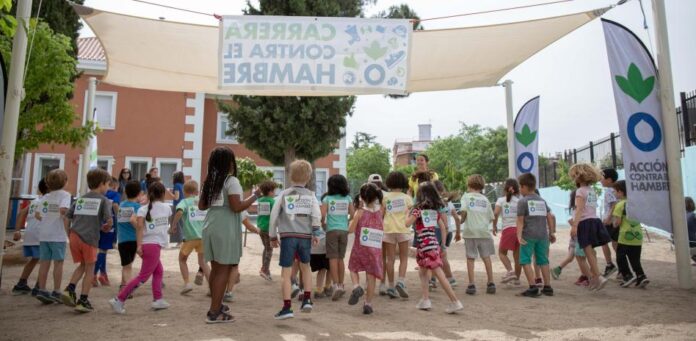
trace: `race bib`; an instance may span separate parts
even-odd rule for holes
[[[294,195],[289,195],[284,198],[285,204],[285,209],[288,215],[310,215],[312,211],[312,197],[308,196]]]
[[[586,202],[586,206],[590,207],[597,208],[598,204],[598,198],[594,190],[590,190],[588,193],[587,199]]]
[[[163,230],[161,229],[168,229],[169,225],[169,217],[163,216],[165,217],[153,217],[151,221],[146,221],[147,226],[147,230],[151,232]]]
[[[366,227],[362,227],[360,235],[360,245],[363,246],[372,248],[381,249],[382,247],[382,242],[384,234],[382,230]]]
[[[76,215],[93,216],[97,216],[99,213],[100,203],[101,205],[101,199],[95,198],[80,198],[76,201],[74,214]]]
[[[423,223],[424,227],[437,227],[438,215],[437,211],[433,210],[423,210],[421,213],[421,219]]]
[[[406,211],[406,204],[405,199],[401,198],[397,199],[391,200],[388,199],[386,202],[386,208],[387,212],[394,213],[402,212]]]
[[[488,210],[488,203],[486,200],[482,199],[478,199],[474,197],[470,197],[468,203],[466,203],[467,207],[468,207],[468,211],[486,213]]]
[[[508,218],[518,217],[517,216],[517,206],[507,202],[502,205],[502,209],[503,217]]]
[[[117,220],[118,223],[129,223],[131,218],[135,212],[133,207],[120,207],[119,212]]]
[[[348,215],[349,211],[349,202],[344,200],[333,200],[333,199],[329,201],[328,206],[328,214],[331,215],[344,215],[342,216]]]
[[[546,205],[544,201],[534,200],[530,200],[528,201],[529,215],[532,216],[547,216],[547,209]]]
[[[60,208],[58,203],[53,203],[46,201],[45,200],[42,204],[41,212],[42,216],[49,218],[58,217],[60,214]]]
[[[262,202],[258,203],[258,215],[261,216],[270,216],[271,210],[271,206],[269,202]]]
[[[199,222],[205,220],[207,213],[207,211],[202,211],[194,208],[190,208],[192,209],[189,209],[188,217],[189,221]]]

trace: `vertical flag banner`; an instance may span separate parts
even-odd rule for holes
[[[89,166],[90,169],[94,169],[98,167],[98,154],[97,137],[96,132],[90,139],[90,143]],[[93,113],[92,120],[92,124],[98,127],[97,118],[97,109],[95,108]]]
[[[627,215],[645,224],[671,232],[672,228],[665,145],[663,137],[661,104],[659,98],[659,84],[655,65],[649,52],[639,38],[625,27],[615,22],[603,19],[602,23],[604,31],[620,132],[628,195],[627,208]]]
[[[533,98],[523,105],[516,117],[514,122],[515,140],[515,173],[516,177],[524,173],[532,173],[538,180],[539,174],[538,161],[538,137],[539,115],[539,96]]]

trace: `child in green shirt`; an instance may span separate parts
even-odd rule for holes
[[[643,236],[642,231],[642,227],[639,222],[629,219],[626,214],[626,184],[624,180],[620,180],[613,184],[616,196],[619,200],[614,207],[612,214],[614,228],[618,228],[617,262],[619,269],[619,273],[622,277],[620,284],[624,289],[634,284],[637,287],[644,288],[650,283],[643,271],[640,260]],[[633,269],[634,274],[630,271]]]
[[[273,249],[270,242],[269,230],[270,214],[275,202],[274,196],[277,185],[274,181],[268,180],[260,184],[260,189],[263,196],[257,200],[257,226],[259,230],[259,234],[264,248],[262,255],[262,265],[259,274],[261,277],[268,281],[272,281],[270,270],[270,264],[273,252]]]

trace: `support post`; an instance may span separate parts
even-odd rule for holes
[[[594,158],[594,145],[593,141],[590,141],[589,143],[590,159],[591,163],[594,163],[595,159]]]
[[[90,168],[91,143],[88,141],[85,145],[82,153],[81,174],[82,175],[79,181],[80,186],[79,195],[82,195],[88,192],[87,177],[87,173],[89,172]],[[95,108],[95,103],[96,87],[97,81],[95,77],[90,77],[88,81],[87,102],[87,106],[83,118],[83,125],[87,124],[89,120],[92,120]]]
[[[501,84],[505,87],[506,99],[507,123],[507,138],[508,160],[508,172],[510,178],[515,178],[516,171],[515,170],[515,146],[514,139],[515,141],[514,122],[513,101],[512,90],[512,86],[513,82],[510,80],[506,80]]]
[[[617,161],[616,146],[615,139],[616,137],[614,133],[611,133],[610,136],[611,155],[612,163],[612,168],[616,169],[617,167]]]
[[[682,289],[689,289],[693,287],[691,271],[689,242],[687,231],[683,185],[681,170],[681,156],[677,122],[675,110],[673,84],[665,5],[665,1],[653,0],[652,5],[654,17],[657,45],[657,60],[659,69],[660,97],[663,116],[662,116],[666,154],[668,170],[670,202],[677,270],[677,274],[679,285]]]
[[[689,110],[685,92],[680,92],[681,108],[681,112],[683,125],[684,141],[684,148],[685,148],[691,145],[691,128],[689,118]]]

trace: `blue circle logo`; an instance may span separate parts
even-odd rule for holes
[[[47,208],[43,208],[42,211],[43,213],[47,213],[48,211],[48,209]]]
[[[369,239],[367,235],[363,235],[361,239],[366,242],[367,240],[368,242],[368,238]]]
[[[197,213],[192,211],[190,214],[190,217],[193,218],[195,217],[196,214]]]
[[[662,134],[660,126],[656,119],[652,116],[643,112],[639,112],[633,114],[629,119],[627,125],[627,134],[630,141],[635,147],[644,152],[649,152],[658,148],[662,139]],[[642,121],[648,124],[652,130],[653,136],[651,140],[647,142],[640,141],[636,134],[636,128],[641,121]]]
[[[81,205],[77,205],[76,208],[76,210],[82,210],[82,206]]]
[[[290,203],[292,204],[288,204],[288,209],[290,210],[294,209],[294,204]]]
[[[335,209],[335,206],[331,206],[330,209],[330,211],[333,211],[331,212],[335,211],[336,207]]]
[[[155,228],[155,224],[153,223],[152,223],[148,225],[148,227],[151,231],[152,230]]]
[[[534,156],[529,152],[525,152],[520,154],[516,161],[518,169],[523,173],[527,173],[531,172],[534,166]],[[526,159],[530,160],[529,161],[529,167],[524,167],[522,162]]]

